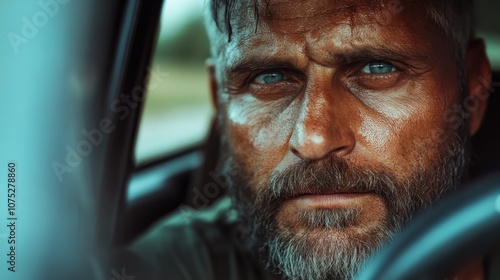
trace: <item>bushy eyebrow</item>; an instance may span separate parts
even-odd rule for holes
[[[288,60],[281,58],[256,57],[255,57],[248,57],[243,60],[235,64],[229,68],[228,72],[227,72],[229,76],[235,76],[246,73],[269,69],[291,69],[298,70],[299,67],[294,63]]]
[[[367,61],[384,60],[404,62],[420,62],[426,63],[431,59],[429,54],[415,49],[397,50],[386,48],[363,47],[351,50],[341,51],[329,54],[329,59],[328,63],[332,65],[345,65],[360,62]],[[292,57],[273,57],[248,55],[239,61],[230,66],[227,72],[228,77],[234,77],[242,74],[269,69],[286,69],[300,71],[301,67],[297,64],[297,59]]]
[[[330,59],[332,64],[347,64],[355,62],[371,60],[379,60],[408,61],[414,61],[423,62],[427,61],[431,58],[427,53],[413,49],[397,50],[386,48],[373,48],[365,48],[357,49],[341,52],[330,53]]]

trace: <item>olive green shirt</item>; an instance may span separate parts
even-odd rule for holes
[[[209,208],[199,211],[182,207],[176,213],[154,227],[152,231],[131,246],[130,249],[142,258],[148,265],[148,275],[154,275],[155,279],[190,280],[252,280],[256,279],[263,280],[273,280],[281,278],[265,270],[263,264],[251,257],[250,252],[241,241],[236,230],[236,213],[230,210],[230,199],[226,196]]]

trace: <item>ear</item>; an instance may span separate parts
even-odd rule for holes
[[[216,114],[218,110],[218,83],[216,77],[215,68],[215,64],[214,59],[210,58],[208,59],[207,59],[205,63],[208,71],[209,77],[209,88],[211,96],[212,105],[215,110]]]
[[[468,96],[465,102],[466,109],[470,115],[469,120],[470,134],[473,135],[478,131],[481,125],[487,106],[491,81],[491,67],[485,51],[485,45],[483,39],[477,39],[470,44],[465,56],[465,65],[467,84],[467,92]]]

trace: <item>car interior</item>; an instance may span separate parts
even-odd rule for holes
[[[199,210],[204,209],[226,194],[224,187],[215,195],[200,197],[206,186],[220,180],[212,174],[217,168],[219,149],[219,134],[215,117],[210,118],[208,132],[202,141],[165,154],[160,151],[156,155],[138,164],[134,152],[139,136],[141,120],[148,95],[147,88],[155,74],[150,71],[158,44],[163,9],[169,0],[153,0],[71,1],[55,0],[61,2],[58,12],[60,16],[51,17],[46,29],[59,25],[65,28],[58,33],[54,32],[48,40],[43,38],[44,29],[26,45],[21,45],[20,51],[30,53],[30,46],[37,46],[37,40],[49,46],[36,56],[21,60],[23,54],[16,56],[16,65],[43,65],[41,72],[46,72],[50,65],[63,65],[52,72],[53,83],[62,85],[59,91],[49,91],[56,97],[43,97],[51,102],[49,106],[37,108],[36,120],[45,114],[59,112],[57,132],[52,133],[40,132],[41,139],[50,138],[52,147],[59,147],[57,157],[64,159],[66,144],[76,142],[69,134],[80,135],[81,130],[97,127],[106,119],[113,120],[113,132],[106,135],[78,167],[64,175],[64,188],[57,194],[72,197],[67,204],[84,205],[88,215],[77,221],[95,221],[95,226],[80,230],[96,238],[87,242],[96,242],[96,256],[101,256],[110,250],[120,250],[133,242],[161,219],[181,209]],[[477,34],[485,37],[488,52],[491,56],[493,72],[487,111],[482,126],[472,140],[473,153],[470,181],[479,186],[457,196],[453,203],[435,207],[443,215],[430,215],[418,224],[423,225],[402,239],[400,246],[388,251],[392,255],[380,259],[376,266],[387,268],[403,250],[415,250],[408,245],[443,225],[459,209],[476,209],[467,204],[500,195],[500,177],[481,178],[500,171],[500,64],[500,0],[476,0]],[[466,217],[478,223],[470,223],[468,228],[457,228],[458,235],[451,234],[441,244],[466,240],[460,251],[450,251],[438,257],[442,259],[460,253],[466,254],[472,245],[482,250],[500,247],[500,239],[497,231],[500,225],[500,199],[498,209],[488,207],[490,215],[484,221],[472,214]],[[428,256],[443,248],[436,245],[433,250],[426,251],[426,255],[419,255],[401,275],[412,272],[415,279],[429,279],[417,273],[442,263]],[[91,279],[110,279],[108,267],[99,272],[90,260]],[[362,279],[411,279],[407,278],[385,278],[373,267],[371,276]],[[473,232],[480,225],[488,225],[482,235],[471,234],[464,237],[465,232]],[[129,100],[141,90],[141,98],[134,103]],[[52,170],[48,170],[50,180],[55,180]],[[68,34],[78,34],[71,40],[67,39]],[[71,196],[68,189],[77,190]],[[47,82],[40,78],[39,84]],[[18,75],[26,75],[23,70]]]
[[[123,187],[123,193],[118,204],[116,223],[113,238],[115,247],[125,246],[142,234],[160,219],[181,208],[199,209],[201,201],[204,209],[226,193],[222,187],[216,196],[201,198],[195,195],[203,192],[203,188],[208,184],[216,179],[209,174],[216,169],[219,137],[217,129],[216,118],[211,121],[210,130],[203,143],[183,149],[162,158],[158,158],[140,166],[129,168]],[[500,118],[500,68],[495,64],[492,78],[493,86],[490,90],[489,102],[484,122],[479,131],[472,139],[473,155],[473,161],[470,176],[472,181],[494,172],[500,170],[500,130],[497,125]],[[479,29],[484,28],[496,31],[496,35],[500,37],[500,23],[497,19],[489,18],[486,20],[482,20]],[[478,1],[478,17],[488,15],[488,8],[495,5],[499,8],[498,2],[488,1]],[[148,55],[142,55],[146,61],[155,45],[151,43]],[[157,17],[156,10],[160,10],[161,1],[152,1],[158,6],[154,10]],[[142,67],[145,62],[139,63],[132,68]],[[146,27],[154,29],[152,24]],[[137,127],[130,130],[137,132]],[[495,244],[500,244],[498,237]],[[131,139],[134,135],[128,135]]]

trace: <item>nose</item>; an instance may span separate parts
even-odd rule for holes
[[[335,87],[332,82],[327,81],[320,81],[310,82],[306,89],[296,120],[293,132],[289,141],[289,149],[299,158],[311,160],[318,160],[333,154],[339,157],[344,157],[353,151],[355,144],[355,139],[353,131],[354,125],[353,121],[354,117],[353,112],[350,108],[349,101],[346,97],[336,93]]]

